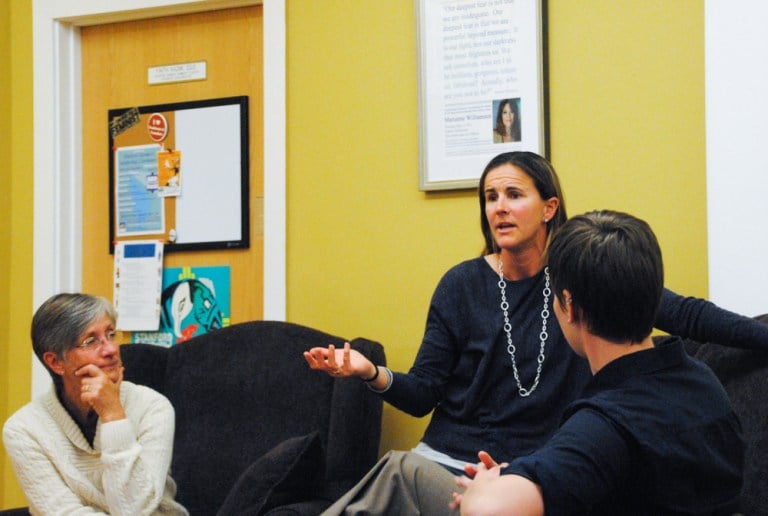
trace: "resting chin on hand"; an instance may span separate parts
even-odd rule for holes
[[[102,422],[107,422],[125,419],[126,415],[120,399],[120,386],[122,382],[124,367],[118,366],[110,374],[93,364],[87,364],[76,371],[75,375],[81,377],[81,392],[80,397],[82,402],[88,404],[97,414]]]
[[[451,507],[455,509],[459,508],[462,515],[469,516],[544,516],[544,507],[540,487],[535,483],[524,477],[517,475],[501,475],[501,470],[506,464],[498,465],[485,451],[478,454],[480,461],[476,466],[468,465],[465,469],[467,475],[455,478],[457,485],[465,489],[463,493],[454,492]]]

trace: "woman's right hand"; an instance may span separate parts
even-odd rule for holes
[[[326,348],[322,347],[315,347],[303,353],[304,357],[311,369],[324,371],[331,376],[336,377],[345,377],[356,376],[364,379],[373,377],[377,370],[375,365],[363,355],[357,351],[350,348],[350,344],[346,342],[342,349],[338,349],[332,344]]]

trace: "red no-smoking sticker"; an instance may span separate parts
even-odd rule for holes
[[[168,131],[168,124],[165,116],[159,113],[154,113],[147,119],[147,128],[149,135],[154,141],[161,142],[166,138]]]

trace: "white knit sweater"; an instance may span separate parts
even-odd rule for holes
[[[169,473],[175,427],[173,407],[163,395],[149,388],[122,381],[120,395],[127,419],[97,425],[93,448],[89,444],[78,426],[59,401],[54,388],[20,409],[7,420],[3,429],[3,440],[21,486],[28,500],[31,513],[47,515],[104,514],[133,516],[159,514],[187,515],[187,511],[174,500],[176,486]]]

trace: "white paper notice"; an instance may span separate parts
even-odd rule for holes
[[[160,303],[162,284],[163,254],[163,243],[158,241],[126,241],[115,243],[114,286],[114,304],[117,311],[117,329],[125,331],[155,331],[159,328]]]

